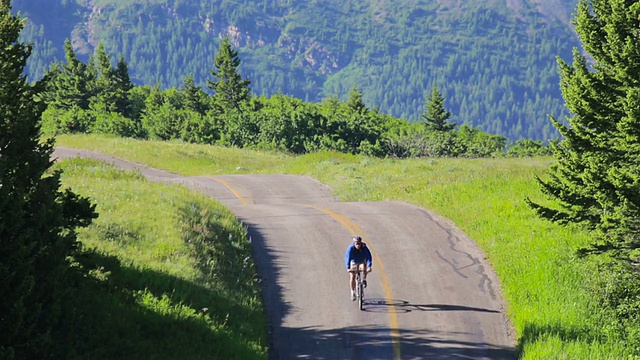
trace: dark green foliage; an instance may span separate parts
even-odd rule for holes
[[[84,110],[89,110],[90,100],[94,95],[96,75],[92,66],[85,64],[77,58],[69,39],[65,43],[65,52],[66,64],[53,64],[47,74],[48,87],[49,91],[45,96],[49,105],[62,110],[69,110],[75,107]]]
[[[217,143],[225,146],[244,147],[250,148],[258,143],[260,128],[258,123],[256,122],[257,118],[252,114],[247,112],[247,107],[244,106],[237,109],[229,108],[222,114],[216,117],[222,124],[222,129],[220,133],[220,138]]]
[[[473,157],[471,158],[498,156],[504,153],[506,146],[507,139],[501,136],[488,134],[483,132],[478,129],[463,125],[457,134],[456,144],[462,147],[455,156],[464,157]]]
[[[89,63],[85,64],[79,60],[73,50],[70,40],[65,41],[66,58],[66,64],[57,63],[52,65],[42,81],[46,89],[41,98],[49,106],[43,115],[43,130],[45,134],[77,133],[92,132],[135,137],[141,136],[141,125],[139,121],[139,109],[134,106],[129,98],[129,93],[133,88],[124,59],[120,56],[117,65],[113,67],[109,56],[101,42],[97,48],[95,56],[89,57]]]
[[[282,95],[275,95],[269,99],[259,98],[260,108],[255,114],[256,122],[260,128],[260,133],[256,145],[261,148],[281,150],[299,154],[314,151],[314,142],[321,130],[323,119],[319,113],[317,105],[305,103],[300,100]]]
[[[335,150],[354,154],[363,152],[367,154],[381,156],[386,153],[381,142],[381,134],[387,130],[384,126],[385,116],[369,110],[364,105],[362,93],[357,88],[353,88],[350,93],[350,99],[345,103],[341,102],[338,98],[330,96],[321,105],[320,112],[326,119],[318,135],[321,149]]]
[[[452,114],[444,109],[444,98],[437,87],[433,88],[425,116],[429,126],[410,126],[407,121],[379,113],[377,107],[369,111],[364,101],[365,95],[356,87],[351,88],[348,101],[342,102],[337,96],[329,96],[320,104],[314,104],[280,94],[270,97],[251,98],[249,91],[249,81],[241,78],[238,72],[240,58],[226,39],[222,43],[221,50],[215,60],[216,69],[211,72],[217,78],[209,81],[210,88],[217,92],[210,96],[197,85],[192,76],[187,76],[181,89],[172,88],[165,90],[155,87],[131,85],[126,66],[121,57],[117,67],[113,68],[104,46],[99,45],[95,55],[89,58],[89,63],[85,65],[76,58],[69,47],[68,64],[62,65],[56,64],[42,81],[47,90],[40,98],[48,106],[43,115],[43,132],[51,135],[78,132],[113,134],[121,136],[183,141],[218,145],[279,150],[299,154],[322,150],[330,150],[381,157],[387,156],[408,157],[480,157],[495,156],[504,153],[506,138],[487,134],[478,129],[463,125],[459,131],[455,131],[456,124],[446,123]],[[95,79],[83,85],[91,95],[82,101],[89,104],[89,109],[84,109],[72,101],[70,108],[59,106],[59,99],[74,99],[66,89],[65,75],[73,68],[86,70],[89,74],[85,79]]]
[[[640,279],[637,275],[637,269],[632,265],[622,262],[604,261],[600,266],[600,270],[605,276],[599,277],[600,281],[596,282],[591,291],[597,301],[596,305],[599,311],[604,311],[601,327],[603,334],[612,338],[620,338],[626,340],[628,344],[635,344],[636,353],[640,348],[640,305]]]
[[[444,102],[445,100],[441,93],[437,85],[433,85],[430,96],[426,96],[425,112],[422,116],[422,118],[425,123],[428,130],[435,131],[441,131],[445,132],[453,130],[458,125],[455,123],[447,123],[451,116],[451,112],[447,111],[444,106]]]
[[[180,86],[185,76],[192,73],[196,83],[205,87],[211,60],[218,49],[217,38],[230,37],[243,59],[242,73],[252,79],[252,92],[268,97],[279,93],[316,103],[333,94],[346,101],[350,89],[356,86],[363,92],[365,102],[379,106],[380,112],[413,121],[419,121],[424,110],[424,84],[442,83],[442,93],[452,114],[452,121],[506,137],[513,141],[523,138],[545,140],[557,138],[559,133],[545,118],[550,113],[560,119],[567,112],[562,106],[555,55],[570,59],[570,46],[579,44],[571,27],[564,21],[571,13],[576,1],[546,0],[543,6],[533,2],[518,1],[507,7],[503,1],[462,2],[442,1],[411,1],[373,2],[331,0],[312,2],[300,0],[258,3],[235,0],[215,1],[100,1],[100,6],[82,7],[76,1],[54,0],[20,0],[21,8],[28,12],[33,22],[30,38],[43,45],[37,57],[30,60],[29,73],[38,76],[53,59],[64,56],[62,39],[71,38],[74,26],[89,19],[91,32],[75,31],[73,36],[76,52],[87,57],[95,40],[102,41],[109,52],[123,54],[129,65],[133,81],[138,84],[158,84],[164,89]],[[56,15],[46,17],[39,9]]]
[[[623,258],[629,257],[636,258],[640,242],[640,44],[637,37],[640,26],[640,3],[636,1],[616,0],[584,0],[579,3],[575,20],[576,29],[591,57],[589,62],[576,48],[572,66],[560,59],[561,87],[568,109],[572,112],[568,127],[551,118],[565,139],[554,145],[554,152],[558,162],[551,170],[549,180],[539,180],[543,192],[555,202],[555,206],[531,205],[540,216],[562,224],[579,224],[593,230],[594,244],[584,252],[611,252]]]
[[[165,140],[180,139],[185,124],[186,118],[182,110],[182,101],[180,93],[175,89],[171,89],[163,92],[155,86],[146,100],[146,105],[144,113],[142,116],[142,122],[146,133],[153,139]]]
[[[190,75],[185,78],[182,90],[183,98],[184,108],[195,112],[201,115],[205,115],[210,108],[209,103],[209,97],[200,87],[195,84],[193,75]]]
[[[95,217],[94,208],[86,199],[80,198],[71,192],[60,190],[60,172],[46,173],[51,165],[52,141],[40,142],[38,122],[44,105],[35,101],[41,86],[30,86],[22,75],[31,48],[17,41],[25,21],[11,14],[9,0],[0,3],[0,66],[0,280],[0,358],[32,359],[54,357],[52,332],[60,322],[61,306],[72,290],[66,280],[69,272],[68,256],[73,255],[78,247],[74,229],[78,226],[85,226]]]
[[[50,106],[42,113],[42,133],[49,135],[53,135],[73,133],[88,133],[93,126],[95,119],[91,111],[75,106],[67,110],[60,109],[54,106]]]
[[[152,91],[152,87],[147,85],[143,86],[134,86],[130,91],[129,97],[130,101],[131,118],[135,120],[140,120],[146,107],[146,101]]]
[[[141,124],[138,122],[124,116],[118,112],[114,111],[108,111],[102,103],[100,103],[93,106],[92,112],[95,117],[93,120],[89,131],[93,133],[110,134],[125,137],[139,137],[142,133]]]
[[[350,109],[352,113],[363,113],[367,111],[367,108],[363,100],[363,95],[361,91],[359,91],[357,87],[353,87],[349,93],[349,98],[346,104],[346,106]]]
[[[552,154],[552,150],[550,146],[544,145],[542,141],[537,141],[529,139],[523,139],[515,142],[514,144],[510,145],[506,153],[507,156],[514,157],[548,156]]]
[[[112,80],[115,93],[114,99],[115,97],[114,111],[124,116],[131,116],[131,106],[129,96],[129,92],[133,87],[129,74],[127,65],[122,55],[120,55],[114,72]]]
[[[462,125],[459,130],[441,131],[428,131],[422,123],[413,123],[403,126],[396,126],[384,134],[387,144],[389,155],[400,158],[417,157],[465,157],[472,158],[502,156],[505,151],[507,139],[501,136],[488,134],[477,129]]]
[[[94,102],[102,104],[107,112],[114,112],[124,116],[130,115],[130,108],[128,94],[133,86],[128,73],[127,65],[122,56],[120,56],[116,68],[113,67],[109,56],[104,48],[102,41],[96,49],[97,69],[98,76],[95,82],[95,93]]]
[[[241,61],[236,50],[232,49],[229,38],[224,38],[216,55],[214,61],[214,69],[210,70],[210,74],[214,79],[207,79],[208,88],[213,91],[213,101],[223,112],[240,111],[242,104],[249,100],[250,96],[250,90],[249,86],[251,82],[249,79],[243,80],[238,70]]]

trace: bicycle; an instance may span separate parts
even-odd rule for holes
[[[361,272],[366,271],[366,268],[361,270],[361,264],[357,264],[356,268],[348,271],[356,274],[356,288],[355,292],[359,309],[364,311],[364,289],[365,289],[363,276]]]

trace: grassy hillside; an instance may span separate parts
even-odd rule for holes
[[[72,337],[59,339],[59,333],[55,334],[59,359],[267,359],[266,328],[255,269],[247,260],[251,253],[245,229],[229,211],[213,200],[178,187],[149,183],[139,173],[123,171],[101,162],[77,159],[56,163],[55,169],[64,170],[63,184],[95,202],[100,216],[91,226],[81,231],[78,237],[84,249],[75,266],[82,269],[83,277],[76,279],[77,292],[71,304],[67,304],[64,325],[72,330],[60,332]],[[224,253],[226,261],[220,261],[220,253]]]
[[[377,159],[333,153],[317,153],[298,157],[217,147],[81,136],[65,136],[58,139],[60,145],[96,150],[133,161],[185,175],[256,173],[288,173],[309,175],[330,186],[342,201],[402,200],[433,210],[453,222],[480,245],[501,280],[504,296],[508,303],[508,314],[515,327],[520,355],[524,359],[624,359],[638,352],[634,344],[627,342],[627,334],[635,329],[616,329],[613,321],[600,302],[602,294],[612,283],[609,272],[600,267],[598,259],[578,259],[574,250],[587,242],[587,234],[577,229],[559,227],[536,218],[523,202],[525,196],[541,200],[533,179],[534,173],[543,176],[551,158],[503,159],[413,159],[409,160]],[[109,182],[98,183],[84,171],[79,172],[75,187],[82,187],[85,194],[110,188]],[[119,250],[119,244],[98,238],[95,243],[111,244],[110,252],[126,260],[126,251]],[[129,198],[143,198],[135,193],[142,183],[129,187]],[[133,220],[125,209],[120,218],[125,223]],[[260,332],[255,329],[250,338],[259,344]],[[145,237],[148,230],[139,230],[138,235]],[[165,230],[169,232],[176,230],[170,225]],[[163,193],[170,190],[163,186]]]
[[[46,67],[56,58],[64,60],[63,40],[69,38],[84,62],[102,40],[115,61],[119,53],[127,60],[132,78],[137,84],[159,85],[164,88],[181,86],[185,77],[193,73],[196,84],[205,87],[220,37],[229,37],[240,52],[242,75],[251,79],[254,94],[270,96],[279,92],[307,101],[318,102],[332,94],[346,100],[349,89],[357,85],[370,108],[378,107],[381,112],[413,121],[420,119],[427,94],[435,83],[440,87],[455,121],[515,140],[521,138],[544,140],[559,136],[548,120],[548,113],[561,120],[566,112],[560,94],[555,56],[570,60],[572,47],[580,45],[568,21],[576,1],[545,0],[473,1],[412,0],[390,1],[379,0],[273,1],[219,0],[215,1],[85,0],[13,0],[14,6],[31,20],[22,36],[34,42],[34,52],[29,61],[28,72],[36,79],[42,76]]]

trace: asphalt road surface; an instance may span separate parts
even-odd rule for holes
[[[150,180],[180,184],[214,198],[229,208],[248,227],[258,271],[261,278],[270,336],[270,359],[367,359],[515,359],[514,339],[496,277],[476,245],[449,222],[429,211],[403,202],[337,202],[329,188],[309,177],[293,175],[237,175],[184,177],[85,150],[58,148],[54,154],[57,159],[79,156],[100,159],[126,169],[137,169]],[[363,312],[350,297],[344,254],[353,234],[360,234],[373,253],[373,272],[369,274]]]

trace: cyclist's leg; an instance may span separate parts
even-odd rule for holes
[[[366,280],[367,275],[366,268],[366,263],[361,263],[357,266],[359,266],[359,269],[361,272],[363,280]]]
[[[355,289],[355,273],[351,272],[349,274],[349,284],[351,291],[354,291]]]
[[[350,293],[350,297],[352,301],[356,300],[356,274],[353,270],[357,269],[356,268],[356,264],[351,262],[350,266],[350,270],[349,275]]]
[[[349,282],[351,291],[355,291],[356,283],[356,275],[354,271],[352,271],[357,269],[357,268],[355,263],[351,263],[350,266],[351,272],[349,272]]]
[[[358,269],[359,269],[361,274],[364,287],[367,287],[367,279],[366,281],[367,276],[366,267],[366,263],[362,263],[358,264]]]

